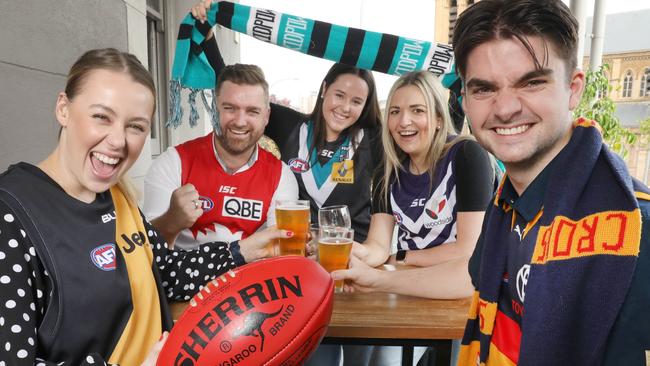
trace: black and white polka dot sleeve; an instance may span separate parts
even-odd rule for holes
[[[145,225],[150,242],[152,246],[156,263],[160,271],[167,298],[176,301],[187,301],[202,288],[204,284],[231,269],[237,267],[230,251],[230,244],[225,242],[214,242],[203,244],[193,251],[177,250],[169,250],[165,240],[149,222],[145,220]]]
[[[26,232],[14,213],[7,204],[0,200],[0,291],[2,295],[0,302],[0,366],[11,365],[68,365],[60,360],[43,360],[38,357],[37,331],[51,295],[52,284],[49,276],[42,264]],[[83,365],[102,365],[106,364],[101,356],[97,354],[91,354],[86,357]]]

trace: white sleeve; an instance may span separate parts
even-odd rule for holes
[[[275,213],[275,204],[276,200],[297,200],[299,191],[297,182],[293,172],[290,169],[283,161],[282,164],[282,171],[280,180],[277,188],[272,198],[267,214],[267,220],[264,227],[272,226],[276,224]]]
[[[146,175],[144,185],[144,202],[143,211],[146,218],[150,221],[164,214],[168,209],[172,192],[181,186],[181,164],[180,157],[175,148],[171,147],[158,156],[153,162]]]

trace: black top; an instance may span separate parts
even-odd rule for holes
[[[37,167],[24,163],[11,166],[0,178],[0,289],[2,293],[0,328],[0,359],[12,365],[54,362],[58,365],[78,365],[101,364],[110,356],[122,333],[131,314],[132,298],[126,266],[121,251],[115,244],[116,229],[114,205],[109,191],[98,194],[94,202],[86,203],[69,196],[58,184]],[[208,243],[191,252],[169,250],[162,236],[141,216],[154,257],[152,269],[160,297],[164,329],[170,329],[171,321],[165,299],[188,300],[208,281],[234,267],[227,243]]]

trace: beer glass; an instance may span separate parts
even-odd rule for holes
[[[349,211],[347,205],[339,205],[335,206],[329,206],[320,208],[318,216],[319,222],[320,227],[338,227],[351,228],[351,219]]]
[[[305,247],[309,230],[310,220],[310,205],[308,200],[277,200],[275,208],[276,218],[276,224],[279,229],[292,231],[294,235],[290,238],[283,238],[279,239],[279,255],[294,255],[305,256]]]
[[[325,227],[321,226],[319,231],[318,248],[318,260],[321,265],[326,271],[331,272],[335,270],[348,269],[349,258],[352,247],[354,231],[352,229],[343,227]],[[339,280],[335,282],[335,291],[338,292],[342,291],[343,285],[343,281]]]

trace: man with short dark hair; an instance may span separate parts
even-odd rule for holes
[[[294,175],[284,163],[267,151],[258,147],[258,141],[262,136],[269,117],[269,100],[268,85],[260,68],[254,65],[235,64],[225,67],[218,76],[216,91],[216,107],[219,119],[211,133],[169,149],[154,161],[145,179],[145,196],[144,213],[169,242],[183,249],[192,249],[203,243],[218,240],[232,242],[244,238],[265,227],[275,225],[275,200],[298,199],[298,188]],[[270,255],[270,251],[261,249],[251,253],[245,248],[241,248],[244,259],[249,261]]]
[[[459,365],[646,365],[650,356],[650,246],[648,234],[650,209],[648,188],[631,177],[621,159],[610,151],[604,143],[597,122],[572,117],[572,112],[579,103],[585,83],[584,73],[576,68],[578,24],[561,0],[482,0],[461,14],[456,25],[453,42],[458,70],[464,83],[463,106],[477,140],[506,165],[506,174],[491,205],[487,208],[481,236],[468,267],[476,289],[463,342]]]

